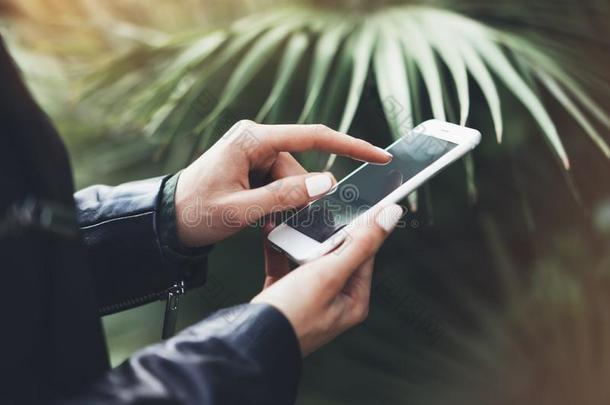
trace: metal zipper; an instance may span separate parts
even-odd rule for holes
[[[162,339],[167,339],[173,336],[175,333],[178,311],[180,296],[185,293],[184,281],[180,281],[168,289],[167,294],[165,311],[162,332]]]
[[[161,300],[165,299],[166,301],[162,332],[162,339],[166,339],[174,335],[176,325],[179,306],[179,297],[185,293],[184,281],[180,281],[173,284],[167,289],[137,297],[131,298],[118,303],[105,306],[99,309],[99,314],[102,316],[133,308],[137,306],[152,302],[156,300]]]
[[[99,310],[99,314],[102,316],[108,315],[117,312],[133,308],[137,306],[152,302],[156,300],[162,299],[167,290],[161,290],[163,291],[147,294],[145,295],[127,299],[118,303],[113,304],[102,307]]]

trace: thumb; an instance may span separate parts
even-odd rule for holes
[[[319,197],[331,190],[336,183],[336,181],[331,173],[309,173],[307,174],[285,177],[275,181],[263,187],[242,191],[234,195],[236,203],[240,206],[242,212],[249,212],[245,217],[246,222],[251,223],[256,221],[263,216],[304,206],[314,199]]]
[[[344,241],[336,250],[301,267],[311,267],[309,272],[318,274],[318,278],[325,280],[321,284],[327,294],[332,297],[342,290],[355,271],[368,261],[372,259],[382,244],[398,223],[403,214],[402,208],[396,204],[390,204],[383,207],[372,209],[360,216],[346,227],[339,231],[344,235]]]

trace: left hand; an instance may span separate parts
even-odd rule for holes
[[[212,244],[229,236],[269,214],[303,206],[331,189],[336,182],[330,173],[308,173],[288,152],[300,152],[314,149],[376,163],[387,163],[392,159],[389,153],[362,140],[332,130],[322,125],[263,125],[248,121],[239,121],[215,144],[181,173],[176,190],[175,200],[178,236],[185,246],[194,247]]]
[[[367,316],[370,296],[375,253],[396,225],[403,213],[399,205],[391,204],[382,208],[372,208],[340,231],[346,234],[345,242],[334,251],[298,267],[290,272],[287,258],[270,248],[269,242],[265,239],[265,263],[266,279],[263,291],[252,299],[252,303],[266,303],[272,305],[282,312],[290,322],[299,341],[302,355],[306,356],[344,331],[363,321]],[[273,228],[271,224],[265,227],[265,233]]]

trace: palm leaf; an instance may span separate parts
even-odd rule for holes
[[[602,137],[585,116],[578,106],[574,103],[560,86],[554,79],[543,72],[539,71],[536,73],[542,82],[559,103],[561,103],[564,107],[582,127],[591,138],[598,146],[606,156],[610,158],[610,149]]]
[[[160,95],[164,95],[171,91],[168,101],[156,110],[150,121],[144,130],[149,135],[155,134],[173,111],[176,107],[177,103],[181,100],[192,85],[194,79],[187,75],[187,71],[195,67],[204,60],[222,44],[224,43],[227,37],[225,33],[221,32],[217,32],[210,35],[206,36],[188,47],[177,56],[176,60],[165,69],[165,75],[160,75],[160,80],[150,86],[150,90],[143,95],[143,98],[152,101],[158,99]]]
[[[353,61],[353,69],[349,92],[346,102],[341,121],[339,125],[339,131],[345,132],[348,131],[357,109],[369,68],[371,55],[374,48],[377,32],[376,27],[368,23],[364,23],[354,44]]]
[[[344,23],[340,23],[336,25],[330,25],[321,34],[314,51],[313,61],[306,92],[307,95],[303,110],[298,120],[299,123],[304,122],[314,109],[315,105],[318,100],[332,63],[335,57],[341,41],[346,33],[348,25]]]
[[[271,55],[286,37],[296,26],[294,23],[287,23],[274,28],[264,33],[254,44],[248,51],[234,71],[224,89],[223,93],[214,110],[196,127],[195,132],[199,132],[206,127],[213,121],[237,98],[240,93],[261,69]]]
[[[404,52],[409,55],[414,60],[420,71],[424,82],[427,88],[434,118],[441,120],[445,120],[445,116],[442,87],[438,69],[433,50],[427,38],[420,33],[415,27],[413,17],[408,13],[403,13],[402,16],[406,21],[396,28],[403,44]],[[398,21],[403,19],[396,18]]]
[[[285,91],[290,81],[294,78],[293,74],[306,50],[309,40],[306,34],[302,33],[296,33],[291,39],[287,46],[282,59],[278,68],[278,72],[272,89],[266,101],[261,108],[256,119],[258,121],[263,121],[266,117],[273,106],[277,103],[281,96]]]
[[[372,53],[375,43],[377,33],[377,29],[373,24],[365,22],[358,32],[353,45],[352,60],[352,72],[350,85],[345,105],[339,127],[339,131],[346,132],[349,130],[357,109],[367,76]],[[332,165],[337,155],[331,155],[327,161],[326,170]]]
[[[457,46],[469,71],[479,86],[485,98],[490,109],[491,114],[498,143],[502,142],[503,125],[501,109],[501,103],[496,86],[492,77],[479,56],[466,41],[457,40]]]
[[[517,72],[496,44],[485,41],[483,41],[474,36],[470,38],[484,60],[504,83],[529,110],[544,132],[555,151],[561,160],[565,168],[569,168],[569,161],[565,150],[553,122],[542,103]]]
[[[193,104],[202,94],[205,90],[209,80],[221,69],[233,59],[248,45],[264,31],[269,27],[263,24],[258,24],[246,32],[238,36],[228,43],[228,44],[216,58],[212,60],[205,71],[198,76],[196,80],[188,90],[180,99],[171,115],[169,113],[167,118],[170,122],[169,128],[176,128],[178,122],[183,121],[190,110]]]
[[[353,55],[356,41],[358,37],[354,35],[350,35],[345,44],[340,49],[335,63],[329,75],[332,79],[325,88],[324,99],[319,116],[315,117],[322,122],[331,125],[331,120],[340,116],[340,97],[343,96],[349,86],[351,76],[353,61]],[[338,125],[338,120],[334,124]]]
[[[381,23],[380,36],[374,55],[374,65],[376,82],[385,116],[388,122],[394,138],[398,139],[404,135],[413,127],[412,107],[410,97],[410,90],[405,61],[402,55],[400,43],[388,30],[385,24]]]
[[[608,158],[608,144],[595,130],[590,122],[581,114],[576,106],[568,108],[566,104],[573,104],[569,96],[559,87],[562,86],[569,91],[570,95],[578,100],[601,124],[610,130],[610,115],[603,110],[590,96],[585,93],[577,81],[556,65],[557,64],[546,55],[534,49],[529,48],[524,44],[522,40],[514,36],[508,36],[504,35],[502,40],[514,47],[526,59],[525,63],[530,66],[535,67],[537,74],[542,80],[547,82],[552,81],[552,85],[556,90],[554,95],[564,106],[580,124],[604,153]]]
[[[216,123],[224,110],[234,105],[247,86],[265,67],[276,68],[269,63],[274,55],[281,54],[270,90],[256,117],[261,120],[276,118],[288,87],[303,83],[305,95],[298,122],[322,122],[336,126],[344,132],[350,129],[362,97],[363,87],[370,74],[374,75],[384,114],[394,137],[400,136],[405,117],[398,117],[388,100],[395,101],[408,117],[421,122],[429,104],[433,117],[446,119],[445,102],[452,88],[456,90],[459,116],[453,118],[463,124],[467,121],[471,103],[469,89],[470,77],[479,86],[490,111],[497,139],[501,142],[503,129],[501,103],[497,82],[501,82],[526,108],[538,124],[553,150],[567,169],[569,161],[555,124],[534,88],[539,81],[554,98],[586,132],[606,156],[610,156],[606,141],[589,118],[589,114],[606,127],[610,128],[610,117],[583,89],[576,79],[552,57],[535,37],[502,29],[495,29],[456,12],[429,7],[397,6],[360,14],[346,15],[330,10],[316,11],[310,7],[282,7],[275,11],[250,16],[233,24],[228,30],[203,37],[192,36],[154,48],[145,48],[140,54],[156,63],[135,64],[127,58],[119,61],[116,72],[100,76],[96,89],[113,95],[112,82],[131,77],[130,68],[139,69],[143,75],[154,75],[150,86],[136,84],[130,88],[123,118],[129,123],[148,121],[145,133],[158,136],[161,145],[171,145],[179,134],[194,134],[197,138],[196,144],[205,144],[216,136]],[[205,95],[210,83],[229,65],[235,66],[211,111],[199,112],[192,106]],[[310,64],[306,81],[294,80],[303,63]],[[473,193],[472,159],[466,163],[469,191]],[[444,65],[452,80],[444,80]],[[544,3],[545,8],[552,11],[552,5]],[[311,48],[312,58],[304,57]],[[371,62],[374,67],[373,73],[368,72]]]
[[[463,159],[466,176],[467,192],[471,203],[476,202],[477,198],[477,191],[475,179],[475,166],[473,157],[471,153],[465,155]]]
[[[460,125],[466,125],[470,107],[470,99],[468,85],[468,75],[464,59],[460,53],[458,48],[452,46],[452,37],[448,31],[437,29],[433,21],[422,17],[418,22],[417,28],[426,34],[425,36],[429,39],[431,45],[438,53],[452,75],[457,92],[460,105],[460,116],[459,121]]]

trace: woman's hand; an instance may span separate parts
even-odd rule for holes
[[[362,140],[334,131],[322,125],[263,125],[248,121],[240,121],[198,159],[183,171],[178,182],[175,198],[178,236],[184,245],[190,247],[202,246],[214,243],[231,235],[248,225],[271,213],[299,207],[331,189],[336,182],[331,173],[308,173],[289,153],[314,149],[376,163],[387,163],[392,159],[389,153]]]
[[[272,304],[286,316],[294,328],[300,344],[302,355],[306,356],[344,331],[363,321],[367,317],[371,287],[374,257],[382,243],[402,216],[403,212],[399,205],[392,204],[380,210],[370,211],[345,228],[346,238],[342,245],[332,252],[318,259],[301,266],[290,272],[287,259],[282,255],[270,248],[266,240],[265,252],[266,272],[265,289],[251,301]]]

